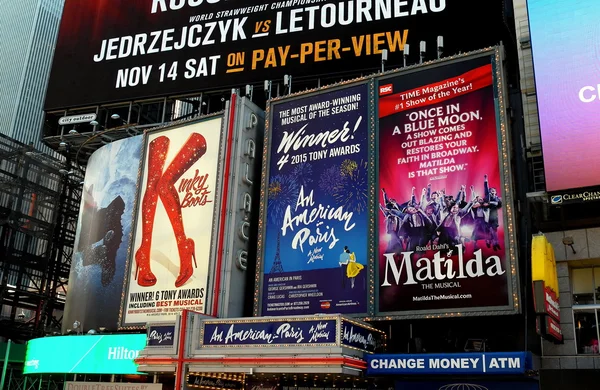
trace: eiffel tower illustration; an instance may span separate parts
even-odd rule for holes
[[[284,272],[280,256],[280,231],[278,231],[277,238],[277,244],[274,262],[270,271],[270,273],[282,273]]]

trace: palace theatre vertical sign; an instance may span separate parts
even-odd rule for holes
[[[538,332],[545,338],[551,341],[562,341],[562,336],[560,322],[559,292],[554,251],[552,246],[543,234],[539,234],[532,237],[532,278],[534,294],[534,302],[536,314],[538,315],[537,322]]]

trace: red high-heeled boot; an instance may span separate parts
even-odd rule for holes
[[[170,140],[165,136],[160,136],[150,142],[148,151],[147,178],[146,188],[142,203],[142,212],[140,217],[142,218],[142,242],[135,255],[136,267],[135,279],[140,286],[146,287],[155,285],[157,281],[156,276],[151,272],[150,263],[150,254],[154,221],[158,196],[158,187],[161,177],[169,147]]]
[[[193,274],[192,257],[196,268],[195,245],[194,241],[186,236],[183,224],[179,194],[174,185],[184,173],[206,153],[206,139],[200,134],[196,133],[192,133],[181,149],[163,174],[158,186],[161,199],[169,218],[173,228],[177,243],[180,260],[180,269],[178,277],[175,282],[175,286],[179,287],[186,283]]]

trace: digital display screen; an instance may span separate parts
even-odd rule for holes
[[[125,335],[95,335],[73,336],[60,336],[39,338],[28,341],[23,374],[54,373],[91,374],[140,374],[137,370],[137,364],[133,361],[146,346],[146,334],[129,334]]]
[[[600,28],[598,22],[600,15],[600,3],[596,0],[582,0],[575,2],[568,2],[556,0],[528,0],[528,8],[542,143],[547,192],[600,185],[600,178],[594,168],[600,164],[600,141],[598,120],[600,111]]]

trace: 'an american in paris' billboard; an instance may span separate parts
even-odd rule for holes
[[[379,1],[275,0],[67,0],[64,8],[45,105],[45,109],[49,110],[157,96],[180,94],[279,79],[288,74],[299,77],[373,70],[380,66],[381,52],[385,49],[389,51],[388,66],[402,64],[405,43],[410,45],[410,62],[418,61],[420,41],[425,41],[428,60],[436,57],[438,36],[443,36],[444,52],[450,55],[500,43],[503,30],[503,1],[489,0],[483,9],[479,0],[385,0]],[[478,10],[476,18],[469,11],[474,9]]]
[[[502,152],[507,150],[507,136],[501,123],[503,117],[498,89],[502,87],[498,58],[500,51],[488,51],[477,55],[381,78],[378,87],[379,147],[378,274],[378,313],[382,315],[422,315],[442,313],[489,311],[513,313],[517,310],[518,296],[514,247],[507,244],[513,235],[511,198],[507,189],[508,161],[502,159]]]
[[[124,325],[173,320],[184,309],[205,312],[212,236],[212,226],[215,209],[216,184],[220,160],[222,116],[170,128],[160,129],[147,133],[145,137],[143,164],[138,181],[138,196],[130,255],[131,260],[127,275],[128,283],[123,296],[124,302],[122,316]]]
[[[600,33],[598,22],[600,16],[600,3],[596,0],[585,0],[574,2],[567,2],[556,0],[528,0],[528,6],[538,107],[547,191],[555,191],[600,185],[600,179],[595,168],[600,165],[600,138],[598,134],[598,117],[600,110]]]
[[[268,161],[264,172],[261,224],[263,230],[259,232],[259,277],[261,281],[261,315],[294,315],[320,313],[366,313],[368,274],[368,176],[369,84],[362,84],[333,89],[272,103],[270,109],[270,124],[267,134]]]

